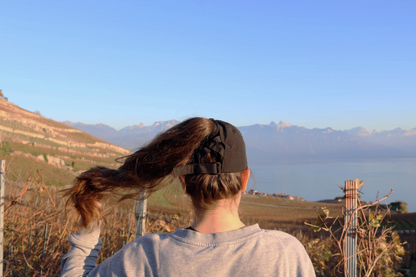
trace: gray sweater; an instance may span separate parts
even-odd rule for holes
[[[262,230],[258,224],[231,231],[213,234],[205,234],[181,228],[170,234],[163,234],[159,233],[146,235],[128,244],[113,256],[106,259],[103,263],[95,265],[102,242],[99,238],[99,228],[88,234],[75,233],[68,238],[72,248],[64,257],[61,264],[61,272],[62,276],[186,276],[210,277],[225,276],[315,276],[312,264],[302,244],[294,237],[286,233],[279,231]]]

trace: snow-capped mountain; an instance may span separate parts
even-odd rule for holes
[[[281,121],[279,123],[261,124],[239,127],[246,143],[249,159],[258,163],[291,159],[322,159],[329,158],[333,159],[358,158],[401,157],[416,157],[416,129],[404,130],[398,128],[391,131],[368,131],[361,127],[343,131],[335,130],[330,127],[322,129],[316,128],[310,129]],[[126,127],[118,131],[111,127],[103,124],[89,125],[89,124],[65,122],[67,124],[127,149],[135,150],[153,138],[159,133],[179,123],[176,119],[166,121],[159,121],[150,126],[142,124]]]

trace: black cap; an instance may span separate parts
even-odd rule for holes
[[[216,175],[222,173],[240,172],[246,169],[248,165],[247,161],[245,144],[242,136],[239,130],[234,126],[226,122],[218,120],[210,119],[215,125],[212,135],[206,140],[195,150],[194,155],[197,163],[188,165],[175,167],[173,171],[175,177],[177,176],[193,174],[211,174]],[[222,156],[222,162],[219,162],[207,164],[200,164],[201,158],[212,151]]]

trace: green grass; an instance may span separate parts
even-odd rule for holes
[[[395,222],[395,225],[394,230],[404,230],[405,229],[403,225],[399,222]]]
[[[412,265],[410,269],[410,273],[412,277],[416,277],[416,261],[414,261],[413,260]]]
[[[331,217],[342,216],[341,208],[341,204],[332,204],[324,203],[295,201],[273,196],[260,197],[249,195],[243,195],[241,202],[240,209],[245,216],[253,218],[261,218],[265,220],[278,221],[282,221],[295,220],[302,221],[305,219],[310,219],[318,217],[316,213],[318,207],[325,207],[329,208]]]
[[[402,218],[402,221],[406,230],[412,230],[413,228],[412,224],[408,221],[410,220],[408,220],[404,218],[403,220]]]
[[[64,152],[54,149],[50,149],[27,145],[15,142],[8,142],[8,147],[4,147],[0,149],[0,159],[5,159],[7,164],[12,160],[10,167],[10,179],[15,181],[22,180],[26,180],[30,175],[34,176],[37,175],[35,168],[42,169],[42,173],[46,185],[63,186],[72,184],[75,177],[68,169],[61,169],[43,162],[48,160],[44,158],[48,155],[56,157],[57,156],[66,156],[67,158],[61,158],[69,166],[74,163],[72,170],[77,173],[80,170],[85,170],[99,165],[111,168],[117,168],[118,164],[114,162],[114,157],[108,158],[101,158]],[[30,153],[34,158],[28,158],[23,155],[10,155],[15,151],[20,151],[24,153]],[[43,161],[35,158],[40,155],[43,156]],[[83,156],[86,159],[82,160]]]
[[[41,173],[45,183],[48,186],[55,186],[62,187],[66,185],[72,185],[75,175],[66,169],[62,169],[48,165],[35,159],[27,158],[21,155],[15,155],[11,163],[9,163],[13,157],[9,155],[5,156],[0,155],[0,159],[5,159],[8,167],[8,171],[6,177],[11,181],[23,181],[27,180],[31,175],[33,179],[34,178],[38,178],[37,168]]]
[[[80,159],[85,157],[85,159],[89,160],[93,160],[96,164],[100,164],[105,165],[115,163],[115,157],[103,158],[99,157],[95,157],[87,155],[89,153],[94,153],[87,148],[79,154],[77,152],[76,154],[69,152],[60,150],[53,148],[52,149],[34,146],[31,144],[25,144],[14,142],[9,143],[10,152],[17,151],[21,151],[25,153],[29,153],[35,156],[46,154],[52,156],[66,156],[74,160]],[[86,154],[84,155],[81,153],[83,152]]]
[[[163,188],[153,193],[150,197],[148,201],[148,206],[156,209],[181,210],[187,210],[191,208],[190,203],[191,203],[190,199],[184,192],[178,180],[169,181],[167,180],[165,181],[170,183],[168,184],[166,183],[162,185]]]

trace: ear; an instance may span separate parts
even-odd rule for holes
[[[248,188],[247,187],[248,180],[250,176],[250,169],[247,167],[246,169],[242,171],[242,185],[241,190],[244,191]]]

